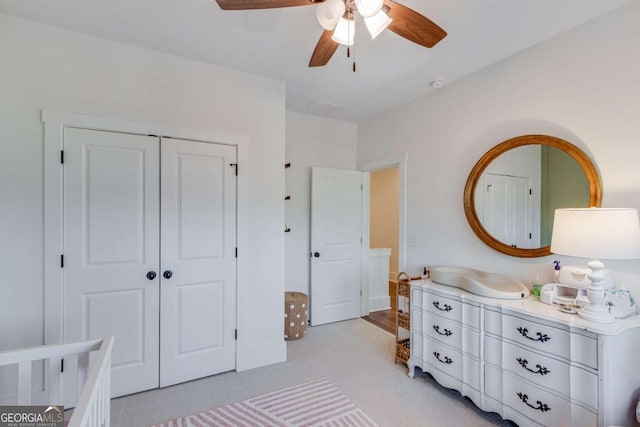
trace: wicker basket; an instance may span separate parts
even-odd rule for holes
[[[398,295],[401,296],[409,298],[410,289],[410,285],[409,282],[398,282]]]
[[[398,326],[403,328],[407,330],[410,330],[410,317],[408,313],[397,312],[397,320]]]
[[[399,359],[400,360],[406,364],[410,356],[410,341],[409,339],[405,339],[396,343],[396,363]]]

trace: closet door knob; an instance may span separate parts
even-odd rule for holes
[[[171,278],[173,274],[171,270],[166,270],[165,272],[164,270],[163,276],[165,279],[169,279]]]
[[[156,272],[152,271],[149,271],[146,276],[148,280],[153,280],[155,279],[157,275]]]
[[[319,258],[320,256],[319,252],[314,252],[313,256],[316,258]]]

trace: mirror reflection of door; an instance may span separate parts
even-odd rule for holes
[[[541,145],[528,145],[509,150],[497,158],[486,168],[481,177],[475,192],[477,212],[480,221],[485,229],[498,240],[510,246],[527,249],[539,247],[540,241],[541,195]]]
[[[589,199],[589,184],[581,167],[576,160],[560,149],[543,145],[525,145],[508,150],[492,161],[482,174],[475,192],[475,203],[478,217],[484,228],[496,239],[510,246],[527,249],[549,246],[555,208],[586,207]]]
[[[531,215],[532,205],[531,201],[532,197],[531,178],[488,173],[484,176],[482,189],[484,193],[481,217],[484,226],[495,238],[514,247],[524,248],[528,249],[537,247],[539,243],[533,236]]]

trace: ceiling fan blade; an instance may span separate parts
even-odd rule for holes
[[[392,0],[385,0],[384,3],[390,9],[388,14],[393,20],[389,26],[388,29],[394,32],[404,38],[427,48],[431,48],[444,38],[448,34],[444,30],[432,21],[415,11]]]
[[[226,10],[243,10],[262,9],[279,8],[309,5],[326,1],[324,0],[215,0],[221,9]]]
[[[309,67],[323,66],[327,64],[337,49],[339,44],[331,39],[333,31],[325,30],[322,34],[315,48],[309,63]]]

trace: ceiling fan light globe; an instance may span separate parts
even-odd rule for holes
[[[343,17],[339,19],[332,36],[332,40],[340,44],[350,46],[354,45],[355,21],[353,20],[348,20]]]
[[[363,18],[369,18],[375,16],[382,9],[384,0],[356,0],[356,6],[359,13]]]
[[[381,9],[376,15],[372,17],[364,18],[365,24],[370,34],[372,39],[374,39],[386,29],[390,25],[393,20]]]
[[[320,25],[326,30],[333,30],[336,26],[340,17],[342,17],[345,11],[345,5],[343,0],[328,0],[316,6],[316,18]]]

